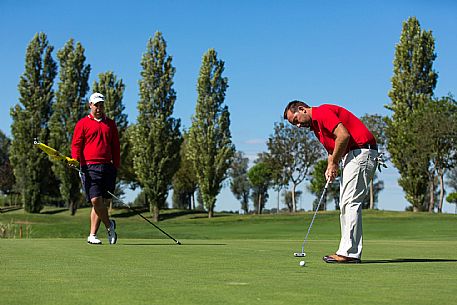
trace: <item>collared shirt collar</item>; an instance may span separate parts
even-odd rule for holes
[[[104,116],[99,120],[98,120],[90,113],[88,116],[90,119],[100,122],[104,120],[105,120],[106,116]]]

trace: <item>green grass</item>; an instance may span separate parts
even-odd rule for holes
[[[29,227],[30,239],[0,239],[1,304],[230,304],[456,304],[457,244],[457,217],[453,215],[437,215],[372,211],[364,213],[364,263],[357,265],[334,265],[322,263],[321,256],[335,251],[339,240],[338,214],[334,212],[319,213],[306,248],[306,267],[297,266],[300,260],[292,256],[293,252],[299,251],[312,214],[248,216],[224,215],[209,219],[199,214],[183,215],[167,219],[157,224],[184,244],[178,246],[140,218],[120,210],[115,213],[120,238],[117,245],[90,246],[85,243],[88,227],[88,209],[82,209],[73,217],[66,212],[35,215],[24,214],[21,210],[0,215],[0,223],[17,228],[17,222]],[[100,232],[100,236],[105,242],[106,235]]]

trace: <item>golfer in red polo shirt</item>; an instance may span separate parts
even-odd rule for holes
[[[81,165],[81,169],[84,174],[81,177],[88,202],[92,203],[90,234],[87,240],[88,244],[102,244],[96,235],[101,222],[105,225],[108,235],[108,240],[109,244],[115,244],[117,240],[117,235],[115,231],[116,225],[115,221],[109,219],[107,207],[108,201],[111,197],[108,192],[114,192],[117,172],[120,165],[120,148],[118,131],[114,121],[105,116],[104,107],[104,96],[99,93],[93,93],[89,100],[90,114],[79,121],[75,127],[72,143],[72,158],[78,160]]]
[[[307,127],[313,131],[328,153],[328,166],[325,173],[326,179],[332,181],[337,177],[339,164],[342,161],[342,174],[340,186],[340,209],[341,239],[339,247],[335,254],[324,256],[324,261],[328,263],[360,263],[362,254],[362,203],[368,194],[370,182],[374,175],[377,165],[378,152],[375,138],[363,123],[352,113],[340,106],[327,104],[312,108],[302,101],[292,101],[285,107],[284,118],[297,127]]]

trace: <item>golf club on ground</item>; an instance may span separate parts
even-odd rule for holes
[[[313,216],[306,235],[303,242],[302,247],[302,251],[300,252],[295,252],[294,255],[296,257],[305,257],[306,255],[306,253],[304,251],[304,247],[306,242],[312,226],[315,219],[316,215],[323,200],[327,191],[330,182],[330,178],[326,183],[324,189],[317,206]]]
[[[152,225],[161,232],[168,237],[174,241],[175,241],[176,244],[181,245],[181,243],[177,240],[164,231],[156,225],[150,221],[140,213],[134,209],[129,205],[124,202],[118,197],[116,196],[112,193],[108,191],[106,192],[125,206],[129,208],[130,210],[134,212],[146,221]]]

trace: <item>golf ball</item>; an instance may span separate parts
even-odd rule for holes
[[[305,261],[300,261],[299,265],[302,267],[305,266],[306,262],[305,264]]]

